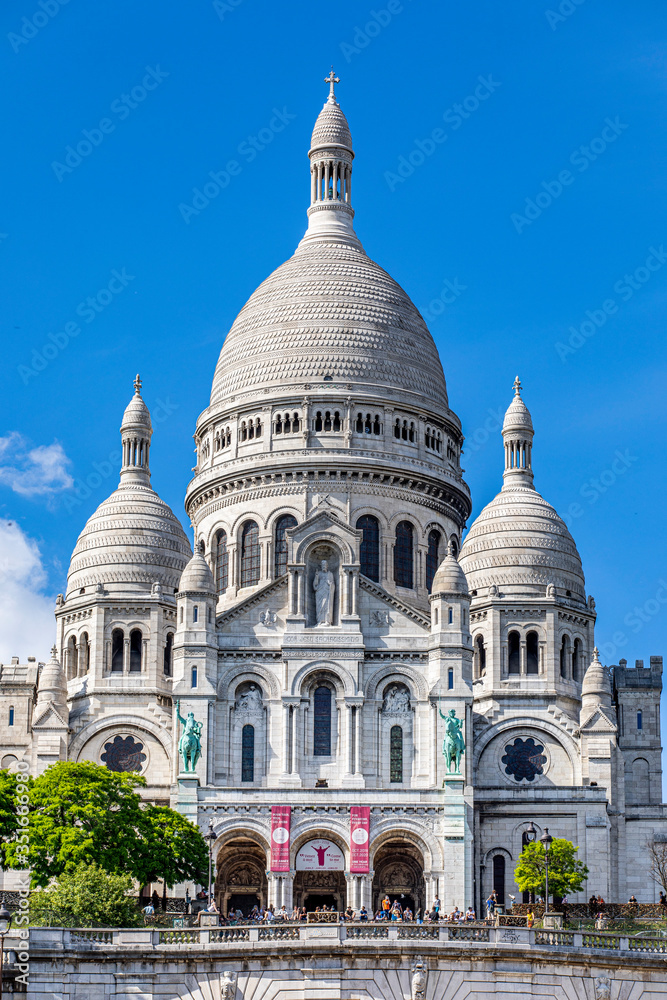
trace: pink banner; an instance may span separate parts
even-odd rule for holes
[[[350,821],[350,873],[363,874],[369,872],[369,842],[370,820],[370,807],[352,806]]]
[[[270,870],[276,872],[286,872],[290,870],[290,828],[291,806],[273,806],[271,810],[271,861]]]

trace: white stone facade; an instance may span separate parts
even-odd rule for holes
[[[353,153],[349,127],[333,96],[318,117],[311,146],[311,202],[308,231],[293,256],[263,283],[240,312],[221,350],[209,404],[196,423],[197,466],[185,500],[197,544],[194,555],[177,519],[149,485],[150,417],[138,384],[122,423],[123,461],[120,486],[87,521],[73,554],[66,593],[57,603],[58,647],[49,665],[4,665],[0,677],[0,710],[11,723],[4,731],[2,766],[27,756],[37,772],[57,759],[90,760],[146,774],[148,799],[172,804],[216,835],[216,892],[220,905],[348,903],[376,908],[385,892],[424,909],[439,895],[443,908],[480,906],[494,885],[508,905],[513,872],[528,824],[574,841],[592,872],[586,889],[612,901],[658,898],[647,872],[647,841],[667,831],[667,814],[661,803],[660,658],[630,670],[624,660],[610,671],[594,658],[595,603],[586,593],[580,557],[565,524],[532,485],[533,426],[518,383],[503,426],[505,465],[502,489],[462,539],[472,504],[461,470],[462,430],[449,406],[442,365],[424,321],[404,291],[366,255],[354,231],[351,188]],[[194,776],[180,773],[176,701],[202,724],[203,752]],[[350,808],[370,807],[369,872],[350,873]],[[291,805],[289,871],[271,872],[271,808]],[[460,775],[447,774],[443,757],[444,717],[451,709],[462,722],[466,746]],[[319,838],[341,849],[341,870],[302,871],[296,858],[304,844]],[[333,580],[329,623],[319,622],[313,582],[324,560]]]

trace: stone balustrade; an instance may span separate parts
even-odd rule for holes
[[[320,941],[334,947],[350,948],[377,940],[401,943],[413,942],[425,947],[458,948],[463,945],[473,948],[518,947],[524,949],[545,949],[667,955],[667,937],[641,936],[593,931],[556,930],[476,923],[448,924],[423,924],[381,921],[319,924],[297,923],[277,923],[269,925],[236,925],[213,928],[135,929],[90,929],[32,928],[30,934],[30,950],[36,952],[50,951],[60,953],[101,950],[108,954],[114,950],[183,950],[195,946],[202,948],[246,947],[254,953],[265,949],[289,947],[295,943]],[[8,937],[6,947],[12,946]]]

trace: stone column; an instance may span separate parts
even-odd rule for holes
[[[520,674],[525,677],[527,670],[526,662],[527,660],[527,650],[526,641],[523,637],[520,642]]]
[[[290,917],[293,906],[293,881],[296,874],[296,870],[290,870],[289,873],[284,874],[282,878],[282,896],[281,905],[284,905]]]
[[[266,871],[267,881],[267,906],[273,906],[275,911],[277,907],[278,878],[277,874],[270,871]]]
[[[369,873],[362,875],[359,880],[360,886],[359,908],[366,906],[370,920],[373,916],[372,901],[372,883],[374,872],[369,870]]]
[[[362,706],[357,704],[354,716],[355,726],[354,759],[354,772],[356,776],[361,773],[361,710]]]
[[[286,776],[291,771],[290,736],[290,721],[289,717],[290,711],[290,706],[284,703],[283,708],[283,772]]]
[[[357,876],[345,871],[346,886],[347,890],[346,897],[346,905],[356,909],[356,898]]]
[[[129,637],[124,638],[123,659],[123,673],[129,673],[130,651],[130,642]]]

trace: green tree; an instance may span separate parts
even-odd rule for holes
[[[554,838],[549,851],[549,894],[561,897],[581,890],[587,878],[589,869],[576,857],[579,848],[564,838]],[[538,840],[525,846],[518,860],[514,875],[516,882],[522,892],[545,893],[545,848]]]
[[[34,891],[31,895],[30,914],[33,923],[70,927],[133,927],[141,923],[141,915],[134,898],[133,877],[126,874],[109,874],[97,865],[80,863],[73,870],[63,873],[54,885],[45,890]]]
[[[137,775],[113,772],[103,766],[88,762],[80,763],[61,762],[50,767],[34,781],[30,790],[30,848],[28,857],[33,886],[46,886],[52,878],[74,870],[81,864],[96,864],[108,873],[133,873],[133,861],[137,853],[137,842],[141,840],[142,820],[141,798],[134,789],[145,784],[145,780]],[[14,845],[9,844],[5,851],[9,865],[16,860]]]
[[[143,883],[163,880],[163,901],[166,897],[166,889],[181,881],[191,880],[204,884],[208,877],[208,848],[198,828],[179,813],[167,807],[150,805],[145,808],[143,817],[144,821],[141,856],[138,860],[137,868],[139,880]]]
[[[16,808],[16,790],[17,780],[15,775],[4,770],[0,772],[0,866],[4,868],[8,866],[6,862],[6,854],[8,845],[13,838],[18,827],[18,818]]]

